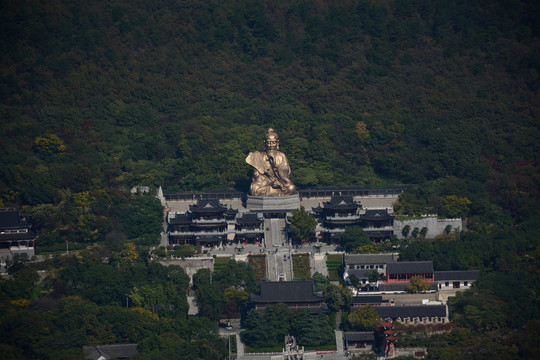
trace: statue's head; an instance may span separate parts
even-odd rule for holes
[[[270,127],[267,131],[265,138],[265,147],[267,151],[272,150],[278,150],[279,148],[279,138],[277,133],[271,128]]]

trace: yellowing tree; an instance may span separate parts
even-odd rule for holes
[[[125,243],[121,255],[122,260],[125,264],[129,264],[135,261],[139,256],[138,251],[137,253],[135,244],[131,243]]]
[[[357,122],[355,128],[358,138],[363,142],[369,139],[370,135],[369,131],[367,128],[366,124],[363,122]]]
[[[460,217],[467,216],[469,208],[471,201],[466,197],[459,197],[455,195],[448,195],[443,198],[443,202],[442,207],[448,216],[454,218]]]
[[[430,285],[428,281],[425,279],[421,277],[417,276],[410,278],[410,283],[406,286],[406,291],[410,293],[418,293],[427,291],[430,289]]]
[[[66,149],[66,145],[64,144],[63,140],[58,137],[57,135],[53,134],[47,134],[40,137],[36,137],[34,141],[34,149],[38,152],[47,155],[60,153],[64,153]]]
[[[359,307],[349,315],[348,320],[350,324],[355,330],[374,331],[376,327],[377,323],[380,319],[379,315],[377,313],[371,305]]]

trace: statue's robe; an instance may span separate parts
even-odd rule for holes
[[[247,163],[254,167],[252,182],[250,189],[251,196],[278,196],[291,195],[296,192],[294,185],[290,182],[289,178],[291,171],[285,154],[279,151],[274,151],[271,156],[265,152],[250,152],[246,159]]]

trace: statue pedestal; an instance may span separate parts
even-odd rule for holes
[[[251,210],[262,211],[296,210],[300,208],[300,203],[299,194],[284,196],[268,197],[262,197],[247,195],[246,205],[247,209]]]

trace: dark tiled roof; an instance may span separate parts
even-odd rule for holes
[[[212,197],[212,195],[218,196],[221,195],[236,195],[240,196],[245,194],[244,193],[234,189],[212,189],[201,191],[178,191],[163,189],[162,191],[164,196],[179,195],[189,195],[193,198],[203,198]]]
[[[312,207],[312,211],[317,214],[319,214],[323,212],[324,210],[325,209],[321,207],[320,204],[316,207]]]
[[[384,303],[388,303],[388,300],[384,300],[383,301],[382,296],[375,295],[371,295],[373,296],[357,296],[353,297],[353,304],[369,304]]]
[[[199,200],[196,205],[190,205],[190,211],[194,212],[203,213],[219,213],[227,211],[226,207],[220,204],[218,200],[210,199],[211,200],[202,199],[204,200]]]
[[[367,342],[374,341],[375,339],[373,332],[349,332],[345,333],[345,338],[347,342],[360,342],[362,341]]]
[[[389,237],[394,234],[392,230],[387,230],[389,231],[365,231],[365,232],[370,238]]]
[[[467,270],[463,271],[434,271],[434,281],[442,281],[463,280],[477,280],[480,275],[480,271],[476,270]]]
[[[253,213],[244,213],[243,216],[237,219],[237,223],[242,224],[250,224],[254,223],[259,224],[263,222],[263,220],[257,217],[257,214]]]
[[[389,318],[394,319],[398,318],[433,317],[446,317],[446,305],[415,305],[413,306],[386,306],[374,307],[375,311],[378,313],[381,318]]]
[[[16,208],[0,208],[0,229],[20,227],[26,225],[21,222],[18,211]]]
[[[138,354],[137,345],[139,344],[115,344],[111,345],[105,345],[87,346],[83,346],[84,359],[89,359],[96,360],[101,358],[108,359],[112,359],[130,357]]]
[[[385,220],[392,219],[394,215],[388,214],[388,213],[386,209],[382,210],[366,210],[365,214],[360,215],[360,218],[364,220]]]
[[[0,241],[23,240],[33,240],[36,238],[36,234],[31,230],[29,225],[25,221],[20,218],[17,208],[0,208],[0,232],[5,232],[0,234]]]
[[[28,229],[27,232],[9,233],[0,234],[0,241],[19,240],[32,240],[36,239],[36,235],[32,230]]]
[[[345,258],[345,262],[349,265],[382,264],[391,263],[389,262],[394,262],[394,256],[390,253],[382,253],[380,254],[347,254]]]
[[[328,202],[324,202],[324,208],[333,209],[356,209],[362,206],[358,203],[354,201],[352,196],[332,196],[331,200]]]
[[[303,304],[298,305],[296,304],[285,304],[288,306],[289,310],[293,312],[305,310],[309,311],[311,314],[328,313],[328,307],[326,303],[323,302],[319,305],[318,303],[314,304],[309,304],[310,306]],[[272,304],[257,303],[257,307],[253,311],[264,312],[268,306]]]
[[[412,274],[429,273],[433,273],[433,261],[416,261],[414,262],[401,262],[391,263],[387,264],[387,270],[388,274]]]
[[[173,216],[172,217],[170,213],[168,219],[168,220],[170,224],[190,224],[191,222],[191,220],[188,214],[176,214]]]
[[[261,290],[260,294],[251,294],[251,301],[257,303],[291,303],[322,302],[324,299],[322,295],[314,292],[313,283],[312,281],[289,281],[285,282],[261,282]]]

